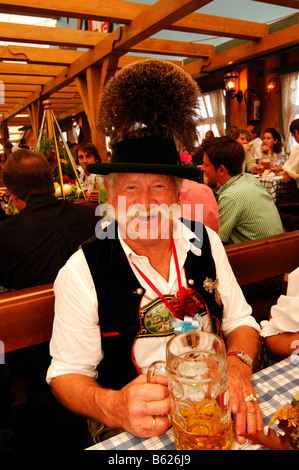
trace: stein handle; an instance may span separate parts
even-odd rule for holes
[[[147,382],[149,383],[153,383],[152,379],[154,375],[161,375],[167,377],[166,366],[166,362],[164,361],[155,361],[157,362],[153,362],[149,367],[147,373]]]
[[[147,382],[149,383],[153,383],[152,379],[154,375],[161,375],[167,377],[166,364],[166,362],[164,361],[156,361],[149,366],[147,373]],[[169,420],[171,421],[171,415],[172,414],[168,413],[166,415]]]

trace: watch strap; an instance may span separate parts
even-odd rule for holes
[[[249,355],[243,351],[239,350],[241,351],[231,351],[227,353],[227,356],[235,356],[239,358],[240,360],[246,364],[251,368],[253,367],[253,361]]]

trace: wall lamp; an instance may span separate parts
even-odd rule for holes
[[[227,73],[226,73],[224,77],[225,87],[226,90],[229,94],[232,99],[236,98],[239,103],[241,103],[243,99],[243,92],[240,90],[236,93],[237,86],[239,77],[237,73],[232,71],[232,69],[229,69]]]

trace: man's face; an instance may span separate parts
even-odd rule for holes
[[[292,132],[292,135],[298,144],[299,142],[299,133],[297,129],[296,128],[293,134]]]
[[[179,200],[174,180],[171,176],[133,173],[124,174],[114,174],[114,189],[113,194],[109,194],[108,188],[108,202],[114,207],[119,226],[125,229],[129,238],[152,239],[160,238],[171,229],[172,225],[171,217],[167,216],[162,216],[158,209],[159,206],[166,209],[174,204],[176,209]]]
[[[218,173],[214,166],[211,162],[207,154],[205,153],[204,152],[203,161],[203,165],[202,163],[201,170],[205,173],[205,177],[204,179],[206,184],[210,185],[219,183],[218,182]]]
[[[88,164],[95,163],[96,161],[94,155],[90,153],[84,152],[83,150],[79,150],[78,153],[78,162],[79,164],[86,173],[86,167]]]
[[[248,136],[247,138],[246,134],[240,134],[236,140],[238,142],[242,144],[243,145],[248,143],[249,141]]]

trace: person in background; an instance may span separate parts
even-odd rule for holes
[[[203,222],[205,226],[209,227],[217,233],[220,225],[219,218],[217,201],[211,188],[204,184],[199,182],[186,179],[183,179],[180,194],[180,203],[183,211],[186,206],[186,212],[190,210],[190,218],[188,212],[185,216],[183,212],[183,217],[190,220]]]
[[[20,148],[29,149],[31,148],[27,145],[26,144],[25,138],[21,138],[19,144],[18,148],[19,147]]]
[[[266,190],[252,175],[242,172],[244,157],[243,145],[228,136],[206,140],[203,144],[204,155],[202,169],[204,173],[204,180],[209,185],[216,184],[221,188],[217,190],[220,225],[219,235],[223,243],[227,244],[243,242],[283,233],[283,229],[278,211],[272,197]]]
[[[77,159],[77,153],[78,143],[76,142],[72,142],[74,143],[70,143],[69,146],[70,152],[71,152],[74,159],[77,164],[78,164]]]
[[[274,128],[267,128],[263,134],[262,145],[256,149],[255,155],[255,159],[259,161],[259,162],[265,169],[269,169],[271,162],[275,162],[283,156],[282,152],[283,148],[283,145],[280,133]]]
[[[100,175],[92,174],[86,168],[88,164],[95,163],[100,163],[101,159],[98,151],[95,145],[88,141],[80,143],[77,148],[77,160],[79,167],[79,175],[80,181],[84,189],[87,189],[86,195],[89,201],[99,202],[100,189],[103,183],[103,179]]]
[[[11,154],[4,165],[2,173],[3,180],[9,192],[14,205],[19,212],[0,223],[0,246],[3,247],[0,259],[0,285],[15,290],[53,282],[59,270],[80,244],[94,235],[97,221],[94,211],[91,207],[75,204],[66,200],[58,200],[54,195],[54,182],[51,168],[45,157],[40,153],[25,149],[21,149]]]
[[[273,305],[269,319],[261,322],[261,335],[264,341],[265,352],[266,366],[273,362],[277,362],[293,354],[297,354],[297,365],[299,362],[299,301],[299,267],[288,275],[287,289],[286,294],[279,297],[276,305]],[[270,363],[266,361],[270,359]]]
[[[232,133],[233,133],[239,128],[237,127],[238,126],[232,125],[230,126],[226,129],[225,134],[226,135],[231,137]]]
[[[253,157],[255,157],[255,154],[256,148],[260,147],[262,143],[262,139],[260,137],[261,132],[261,128],[259,126],[255,125],[249,125],[247,128],[251,135],[251,141],[249,142],[250,148],[249,152],[250,152]]]
[[[2,174],[4,182],[19,213],[8,217],[0,222],[0,244],[1,248],[0,265],[0,297],[8,290],[18,290],[54,282],[59,271],[69,258],[82,243],[93,236],[98,219],[92,207],[58,199],[54,195],[54,184],[52,170],[45,156],[40,153],[26,149],[20,149],[11,154],[4,165]],[[42,449],[45,440],[51,449],[65,441],[66,435],[62,438],[59,431],[67,426],[71,426],[74,443],[85,431],[85,424],[70,414],[62,414],[45,381],[46,371],[50,364],[49,342],[44,342],[18,351],[13,351],[5,354],[5,372],[9,371],[9,377],[12,382],[14,378],[26,382],[26,399],[21,410],[11,408],[8,403],[5,408],[14,445],[27,448],[34,444]],[[9,385],[0,379],[0,400],[4,393],[11,393]],[[1,414],[4,407],[2,402]]]
[[[298,225],[294,216],[298,215],[299,193],[299,123],[299,119],[296,119],[290,123],[290,131],[292,135],[297,143],[291,152],[288,161],[283,165],[282,169],[284,172],[282,178],[284,183],[288,183],[288,189],[290,193],[286,195],[279,195],[277,199],[277,208],[280,213],[286,230],[291,231],[296,230]]]
[[[205,135],[205,139],[214,138],[214,132],[212,130],[208,130]]]
[[[276,207],[272,197],[253,175],[242,172],[244,153],[242,145],[229,137],[225,136],[204,142],[204,156],[202,169],[205,174],[209,184],[217,184],[221,187],[217,190],[220,225],[218,234],[224,244],[233,244],[262,238],[280,234],[284,232],[279,213]],[[242,290],[248,303],[253,307],[254,316],[256,300],[260,295],[280,295],[283,285],[283,276],[276,276],[262,281],[242,286]]]
[[[255,174],[260,172],[263,171],[263,167],[260,165],[256,165],[256,163],[255,159],[250,152],[250,145],[249,143],[251,135],[248,130],[240,128],[239,128],[232,132],[230,136],[235,140],[241,144],[242,144],[245,153],[245,157],[243,165],[243,171],[245,171],[249,173]]]
[[[295,180],[297,188],[299,188],[299,119],[296,119],[290,123],[290,131],[297,144],[292,150],[289,157],[288,161],[283,166],[284,173],[283,176],[283,181],[288,182],[292,180]]]

